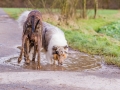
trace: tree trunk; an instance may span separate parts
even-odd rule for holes
[[[110,4],[109,6],[110,2],[111,1],[107,0],[107,7],[109,10],[110,6]]]
[[[86,0],[84,0],[83,3],[83,18],[86,18]]]
[[[96,18],[98,6],[98,0],[94,0],[94,20]]]

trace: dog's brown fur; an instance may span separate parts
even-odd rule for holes
[[[34,47],[34,53],[32,58],[33,62],[34,60],[35,62],[36,52],[38,52],[38,59],[37,57],[38,61],[38,65],[37,67],[39,70],[40,66],[40,52],[42,45],[42,26],[43,28],[42,21],[42,17],[40,13],[41,12],[34,10],[36,11],[31,11],[28,15],[28,17],[23,26],[23,30],[22,43],[22,47],[20,55],[18,59],[18,62],[21,62],[22,58],[22,54],[24,53],[24,57],[27,64],[28,63],[29,65],[30,61],[29,56],[29,52],[30,52],[32,47]]]

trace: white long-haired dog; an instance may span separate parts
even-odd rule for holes
[[[62,30],[59,29],[59,28],[45,22],[41,22],[43,23],[42,42],[43,40],[42,45],[46,52],[46,57],[48,61],[55,64],[55,60],[59,61],[58,62],[58,66],[59,64],[62,65],[63,61],[67,58],[68,54],[68,46],[67,42],[65,38],[65,36]],[[27,17],[30,12],[31,11],[26,11],[22,13],[18,19],[18,22],[20,27],[24,25],[23,24],[25,21]]]

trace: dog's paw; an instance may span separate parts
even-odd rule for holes
[[[22,58],[19,57],[18,59],[18,63],[20,63],[22,59]]]
[[[38,70],[41,69],[41,65],[37,65],[37,67],[36,67]]]

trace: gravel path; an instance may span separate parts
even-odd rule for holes
[[[15,67],[9,66],[7,66],[0,64],[0,90],[120,90],[120,69],[116,68],[118,67],[109,66],[105,66],[98,70],[92,71],[83,71],[79,72],[71,71],[70,72],[64,71],[47,71],[33,70],[29,70]],[[13,55],[17,53],[17,54],[19,53],[19,49],[15,48],[20,45],[21,45],[21,36],[22,30],[19,29],[18,26],[17,22],[13,20],[7,15],[5,13],[1,8],[0,10],[0,60],[2,60],[2,58],[7,57]]]

